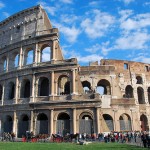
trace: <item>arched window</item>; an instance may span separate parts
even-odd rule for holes
[[[22,82],[21,89],[21,98],[29,98],[30,96],[30,81],[28,79],[24,79]]]
[[[39,81],[39,96],[49,96],[49,82],[48,78],[42,77],[41,77]]]
[[[3,63],[3,70],[6,71],[7,67],[7,60],[5,59]]]
[[[103,79],[99,81],[97,85],[97,90],[96,88],[97,92],[98,93],[102,95],[110,95],[111,93],[111,89],[109,81],[108,81],[104,79]]]
[[[58,94],[63,95],[70,94],[70,82],[68,77],[66,76],[60,76],[58,80]]]
[[[90,82],[86,81],[83,81],[82,84],[83,88],[85,93],[89,93],[91,89],[91,85]]]
[[[143,84],[143,81],[141,76],[137,76],[136,79],[137,79],[137,83],[135,84]]]
[[[8,85],[8,93],[9,91],[8,99],[13,99],[15,94],[15,84],[12,82],[11,81]]]
[[[145,104],[145,100],[144,91],[142,87],[138,87],[137,90],[138,100],[139,104]]]
[[[25,59],[26,59],[26,65],[32,64],[33,62],[33,53],[34,51],[33,50],[29,50]]]
[[[19,55],[18,53],[15,57],[14,64],[15,67],[18,67],[19,65]]]
[[[131,85],[127,85],[125,89],[125,98],[133,98],[133,89]]]
[[[148,131],[149,129],[147,116],[143,114],[140,116],[141,126],[141,130],[144,131]]]
[[[45,47],[45,48],[41,50],[41,62],[44,62],[52,60],[51,59],[51,47]]]
[[[104,120],[102,122],[103,131],[108,132],[110,132],[114,130],[113,119],[110,115],[106,114],[103,114],[103,118]]]
[[[11,116],[7,115],[4,123],[4,132],[11,133],[13,128],[13,120]]]

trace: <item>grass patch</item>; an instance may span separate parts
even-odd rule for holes
[[[0,150],[141,150],[144,148],[129,145],[125,144],[113,143],[92,143],[88,145],[79,145],[71,143],[30,143],[14,142],[0,142]]]

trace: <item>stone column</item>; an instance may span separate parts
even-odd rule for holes
[[[2,90],[2,105],[4,105],[5,92],[5,86],[6,86],[5,82],[4,82]]]
[[[72,72],[72,94],[75,94],[76,93],[75,84],[75,69],[73,69]]]
[[[77,130],[76,129],[76,108],[73,108],[73,134],[76,134]]]
[[[52,44],[52,60],[53,60],[57,59],[55,57],[55,52],[56,54],[55,49],[56,39],[53,39]],[[50,59],[51,61],[51,58]]]
[[[23,53],[22,48],[21,46],[20,50],[19,59],[19,68],[23,67],[22,66],[23,56],[22,51]]]
[[[32,77],[32,92],[31,90],[32,94],[31,93],[32,96],[32,102],[34,102],[35,94],[35,74],[33,74]]]
[[[18,76],[16,77],[16,81],[15,94],[15,104],[19,103],[18,102],[18,89],[19,85]]]
[[[97,129],[97,134],[100,133],[100,119],[99,114],[100,116],[99,111],[100,107],[97,107],[96,110],[96,117]]]
[[[50,111],[50,120],[49,124],[50,130],[50,134],[53,134],[54,132],[53,128],[54,130],[54,119],[53,121],[54,113],[52,108]]]
[[[116,113],[118,110],[117,109],[113,109],[114,115],[113,119],[114,118],[113,122],[114,124],[114,131],[119,131],[117,128],[117,123],[116,125],[117,122],[116,117]]]
[[[50,90],[51,88],[50,95],[53,96],[54,96],[54,71],[51,71],[51,79],[50,84],[51,82],[51,87]]]
[[[35,46],[34,57],[34,63],[37,64],[38,60],[37,62],[38,58],[38,54],[37,56],[38,52],[38,46],[37,42]]]
[[[33,132],[34,131],[34,127],[32,126],[34,126],[33,121],[34,123],[34,113],[32,109],[31,112],[30,117],[31,115],[30,122],[30,132]]]
[[[6,70],[7,72],[9,70],[8,66],[9,68],[8,64],[9,66],[9,56],[7,56],[6,63]]]
[[[14,112],[13,125],[13,131],[15,134],[17,138],[18,132],[18,120],[17,115],[15,110]]]

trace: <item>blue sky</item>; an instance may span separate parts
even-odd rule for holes
[[[59,28],[60,34],[60,43],[65,59],[69,58],[76,57],[81,65],[87,65],[93,61],[100,61],[100,59],[114,59],[136,61],[141,62],[150,63],[150,0],[43,0],[39,1],[33,0],[12,0],[14,1],[6,0],[0,0],[0,21],[19,11],[38,4],[41,4],[46,11],[48,15],[53,26]]]

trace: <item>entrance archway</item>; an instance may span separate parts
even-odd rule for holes
[[[131,131],[132,129],[131,124],[131,120],[130,116],[126,114],[122,114],[119,118],[120,124],[120,131]]]
[[[29,117],[26,115],[22,115],[21,119],[19,120],[18,133],[18,137],[21,137],[26,135],[26,131],[29,131]]]
[[[6,118],[4,122],[4,132],[11,133],[13,128],[13,121],[12,117],[8,115],[7,117],[6,115]]]
[[[82,134],[84,133],[89,134],[93,134],[94,132],[93,118],[91,114],[89,113],[82,113],[79,118],[79,133]]]
[[[113,119],[110,115],[106,114],[103,114],[103,118],[101,119],[103,119],[102,124],[103,131],[106,132],[114,131]]]
[[[46,115],[43,113],[39,114],[37,117],[36,130],[36,134],[48,134],[48,119],[47,115]]]
[[[70,133],[70,116],[66,113],[60,113],[57,118],[57,123],[56,132],[62,135],[63,136],[64,136],[68,133]]]
[[[140,116],[141,125],[141,129],[142,131],[146,131],[149,130],[148,123],[148,121],[146,115],[144,115],[144,114]]]

